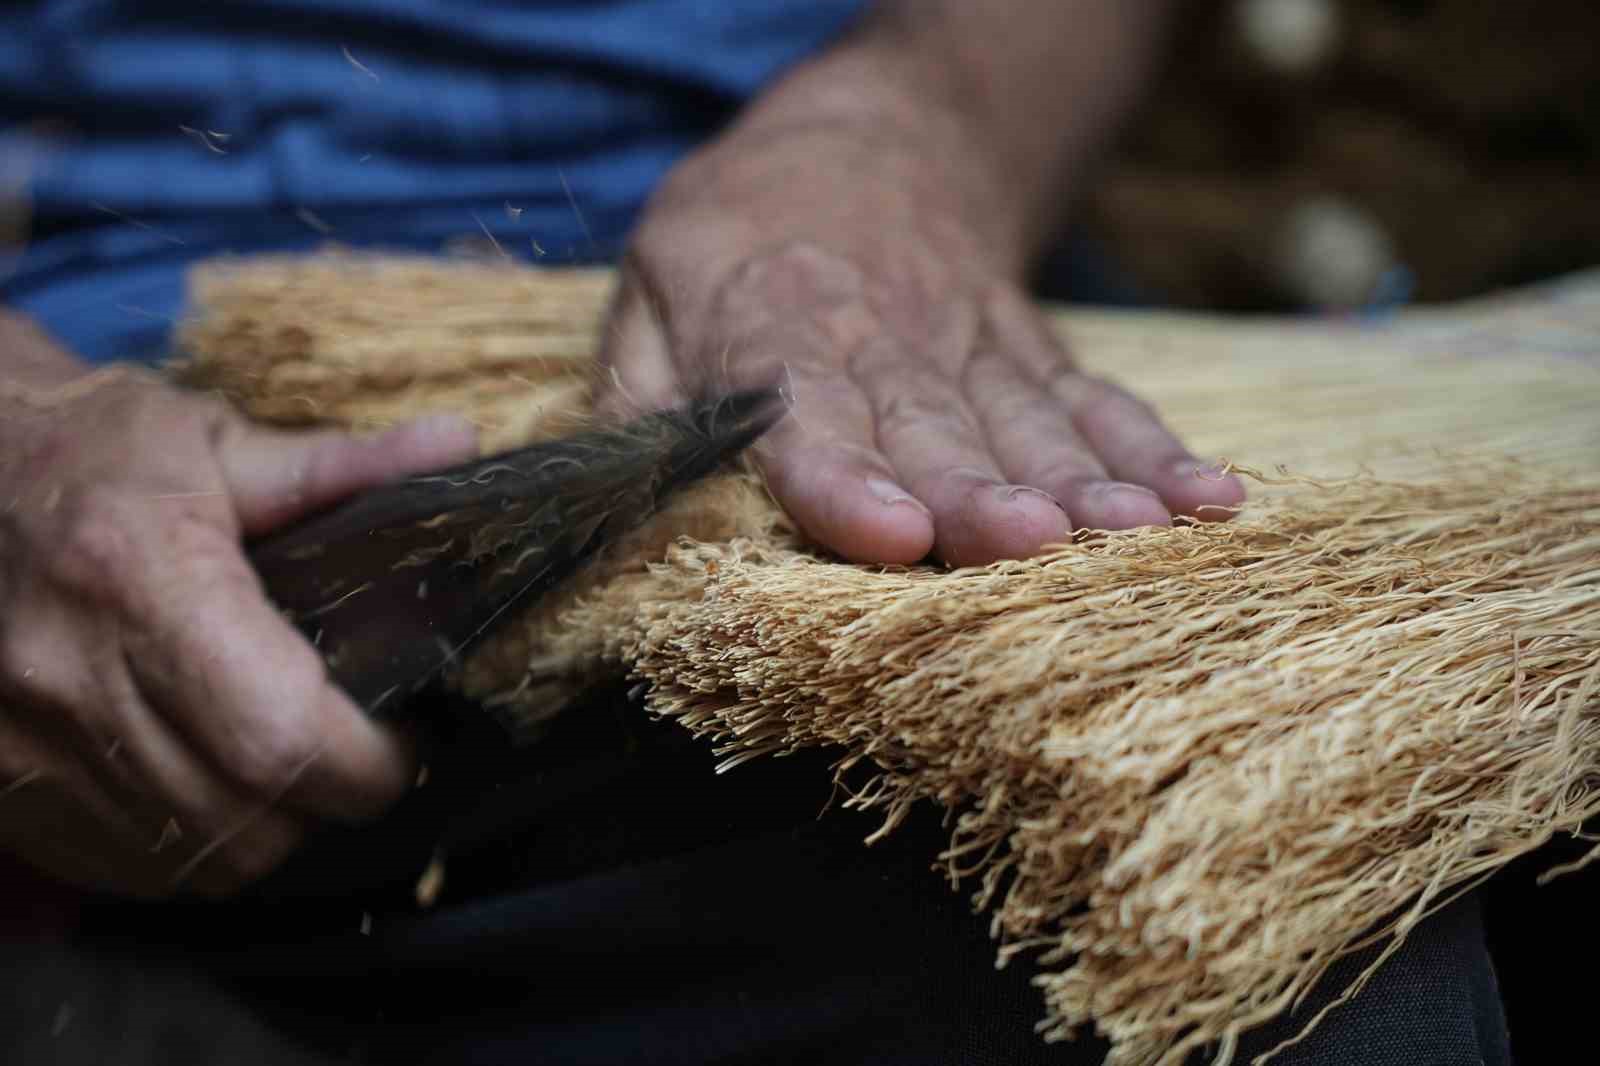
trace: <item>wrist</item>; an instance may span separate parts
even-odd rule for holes
[[[751,110],[752,121],[807,112],[849,122],[872,123],[905,141],[920,141],[940,180],[962,186],[969,219],[985,225],[985,239],[998,241],[1010,257],[1026,264],[1049,245],[1064,222],[1071,191],[1131,105],[1159,53],[1175,4],[1172,0],[1130,0],[1112,5],[1099,0],[996,0],[934,3],[929,0],[878,0],[861,24],[831,49],[798,68]]]
[[[8,403],[12,394],[22,395],[67,385],[89,372],[92,368],[62,349],[31,319],[25,315],[0,308],[0,403]]]
[[[915,184],[940,200],[929,209],[952,213],[971,230],[1005,272],[1020,277],[1037,248],[1040,227],[1024,191],[1032,184],[1013,173],[976,114],[960,104],[926,51],[900,46],[884,34],[861,32],[793,71],[748,109],[731,132],[734,137],[774,138],[821,133],[846,137],[863,145],[876,156],[882,169],[893,172],[897,163],[917,174]],[[925,185],[930,176],[937,176],[937,193]]]
[[[80,411],[89,399],[131,386],[148,386],[160,382],[157,374],[144,368],[121,363],[96,368],[65,351],[28,317],[0,309],[0,448],[15,454],[41,437],[41,426],[54,426],[70,414]],[[0,473],[9,468],[0,462]]]

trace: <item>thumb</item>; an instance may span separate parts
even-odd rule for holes
[[[677,406],[686,396],[670,348],[664,309],[635,271],[625,265],[620,276],[620,283],[608,315],[598,355],[600,378],[597,383],[595,409],[599,415],[629,419],[648,412]]]
[[[407,476],[464,462],[477,455],[477,432],[470,422],[457,415],[437,414],[422,417],[378,434],[360,436],[338,431],[290,432],[267,429],[240,419],[231,420],[218,439],[217,456],[244,535],[262,534],[293,519],[328,506],[356,492]]]

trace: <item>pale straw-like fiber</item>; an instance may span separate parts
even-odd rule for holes
[[[889,830],[913,803],[933,799],[953,812],[953,844],[941,860],[990,913],[1002,956],[1037,965],[1048,1038],[1093,1026],[1113,1041],[1113,1066],[1172,1066],[1199,1047],[1228,1062],[1239,1035],[1293,1005],[1334,960],[1373,940],[1394,945],[1420,917],[1516,856],[1600,810],[1600,278],[1549,295],[1372,325],[1246,322],[1190,316],[1066,313],[1058,318],[1083,362],[1146,395],[1203,454],[1303,476],[1253,475],[1252,500],[1234,522],[1095,535],[1031,561],[960,571],[853,567],[806,546],[748,471],[702,485],[476,654],[461,684],[523,724],[555,712],[591,679],[628,672],[649,684],[648,706],[715,742],[730,764],[806,746],[838,750],[850,805],[881,811]],[[181,372],[267,419],[373,427],[426,410],[460,410],[479,421],[492,448],[554,431],[583,417],[610,277],[481,264],[332,256],[209,265],[197,274]]]

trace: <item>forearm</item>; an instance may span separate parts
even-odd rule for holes
[[[1004,258],[1018,267],[1040,252],[1060,226],[1067,191],[1133,101],[1160,47],[1172,0],[880,0],[859,27],[832,49],[796,70],[751,109],[741,125],[757,127],[842,119],[904,130],[907,137],[924,139],[952,180],[966,184],[965,194],[980,198]]]

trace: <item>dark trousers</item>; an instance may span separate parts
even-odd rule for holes
[[[252,897],[222,905],[92,905],[72,942],[8,953],[0,984],[11,989],[0,1024],[0,1060],[28,1064],[282,1063],[286,1062],[652,1064],[1088,1064],[1101,1062],[1105,1047],[1090,1035],[1075,1044],[1046,1045],[1032,1032],[1043,1005],[1022,963],[997,972],[985,921],[931,869],[945,833],[932,809],[870,850],[860,840],[875,824],[860,813],[822,811],[830,796],[827,760],[808,754],[716,775],[706,747],[613,695],[571,715],[540,745],[512,753],[468,711],[445,727],[432,782],[380,827],[325,839]],[[1469,896],[1424,924],[1360,995],[1277,1061],[1287,1066],[1448,1066],[1511,1061],[1477,898]],[[431,911],[416,909],[413,881],[436,845],[448,852],[444,893]],[[1319,997],[1250,1040],[1246,1052],[1257,1052],[1292,1034],[1326,999]],[[1354,975],[1363,960],[1346,960],[1329,983]]]

